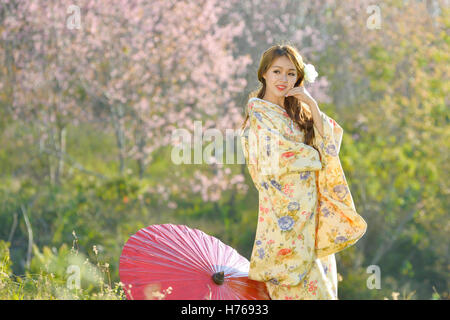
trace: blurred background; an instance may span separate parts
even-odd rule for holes
[[[256,230],[259,198],[245,165],[217,160],[210,163],[176,165],[172,159],[172,131],[183,128],[193,133],[195,121],[201,121],[202,129],[239,130],[249,93],[258,88],[257,70],[261,54],[272,45],[288,43],[298,48],[305,63],[313,63],[320,76],[306,88],[319,103],[319,108],[345,128],[340,157],[357,211],[368,223],[367,233],[353,246],[337,254],[340,299],[449,299],[449,158],[449,5],[449,1],[330,1],[202,0],[198,1],[136,0],[58,1],[0,0],[0,299],[124,299],[118,274],[119,258],[125,241],[142,227],[163,223],[184,224],[215,236],[249,259]],[[82,281],[74,289],[68,284],[75,275]],[[238,154],[237,145],[226,151]]]

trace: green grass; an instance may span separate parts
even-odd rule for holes
[[[94,264],[77,251],[73,246],[70,252],[64,244],[57,253],[53,252],[46,246],[42,253],[35,247],[35,256],[25,274],[21,276],[14,275],[11,271],[11,263],[9,255],[9,243],[0,240],[0,300],[126,300],[122,282],[112,283],[109,270],[109,264],[98,261]],[[66,267],[70,265],[78,267],[80,279],[78,286],[76,281],[71,281],[76,274]],[[33,273],[33,270],[38,270],[38,272]]]

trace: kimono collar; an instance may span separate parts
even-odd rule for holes
[[[266,100],[255,97],[254,97],[249,100],[249,103],[254,100],[255,100],[263,104],[272,110],[273,110],[287,117],[289,117],[284,108],[280,106],[277,104],[270,102]]]

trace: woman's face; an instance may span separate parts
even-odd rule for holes
[[[293,88],[298,76],[295,66],[288,57],[284,56],[276,58],[273,62],[271,66],[266,72],[263,76],[266,82],[266,93],[270,96],[279,98],[284,96],[289,90]]]

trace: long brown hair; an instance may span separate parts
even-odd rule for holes
[[[274,45],[264,52],[261,58],[258,70],[258,79],[261,83],[259,88],[249,94],[248,99],[255,97],[263,99],[266,91],[266,84],[263,76],[270,67],[275,59],[282,56],[288,57],[293,63],[297,70],[298,78],[294,86],[295,88],[304,82],[304,65],[303,60],[297,49],[290,45]],[[302,106],[300,102],[293,96],[285,97],[284,106],[283,106],[289,116],[305,134],[305,143],[313,147],[313,142],[314,137],[313,120],[311,112]],[[249,117],[247,109],[246,109],[246,115],[242,128],[243,130]]]

